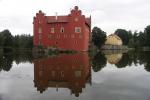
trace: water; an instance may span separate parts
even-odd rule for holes
[[[86,53],[70,54],[63,54],[56,56],[42,57],[38,58],[38,57],[35,58],[31,56],[31,53],[21,54],[1,54],[0,57],[0,100],[101,100],[99,99],[106,100],[150,100],[150,85],[149,87],[150,81],[150,52],[138,52],[132,51],[127,53],[117,52],[110,52],[100,52],[95,55],[91,56]]]

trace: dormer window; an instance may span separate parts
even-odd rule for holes
[[[75,27],[75,33],[81,33],[81,27]]]

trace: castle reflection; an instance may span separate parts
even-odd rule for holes
[[[74,94],[78,97],[81,92],[82,94],[82,89],[86,87],[86,83],[91,84],[91,70],[90,65],[89,58],[87,53],[80,53],[76,54],[69,54],[71,55],[63,54],[58,56],[46,58],[42,58],[34,60],[34,82],[35,86],[40,93],[42,93],[48,88],[56,88],[56,91],[58,91],[58,88],[67,88],[70,90],[71,94]]]

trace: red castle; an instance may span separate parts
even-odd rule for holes
[[[89,46],[90,35],[91,29],[91,17],[87,18],[83,15],[81,9],[80,11],[76,5],[71,11],[71,13],[65,16],[45,16],[45,14],[41,11],[38,12],[34,18],[33,25],[34,36],[33,43],[34,41],[34,46],[41,46],[47,48],[57,48],[63,50],[70,50],[83,51],[87,51]]]

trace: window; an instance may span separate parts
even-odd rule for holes
[[[39,40],[43,39],[42,38],[41,34],[39,34]]]
[[[60,39],[58,38],[60,38],[60,34],[59,34],[55,36],[57,37],[56,38]]]
[[[81,71],[79,70],[77,70],[74,72],[75,76],[76,77],[81,77]]]
[[[43,71],[41,69],[39,72],[39,76],[42,77],[43,75]]]
[[[80,40],[83,36],[81,35],[79,35]]]
[[[52,37],[52,35],[50,34],[48,34],[48,39],[51,39]]]
[[[71,34],[71,38],[75,38],[75,35],[73,34]]]
[[[64,33],[64,27],[61,27],[61,28],[60,32],[63,33]]]
[[[52,75],[54,78],[55,74],[55,71],[52,71],[51,73],[51,77]]]
[[[78,44],[77,40],[75,40],[74,43],[75,45]]]
[[[41,45],[42,45],[41,41],[40,40],[38,44]]]
[[[64,71],[61,71],[61,77],[64,77]]]
[[[79,27],[75,27],[75,33],[81,33],[81,28]]]
[[[59,42],[55,42],[56,46],[58,43]]]
[[[54,33],[55,32],[54,28],[51,28],[51,33]]]
[[[67,34],[64,34],[64,38],[67,38]]]
[[[42,28],[40,26],[38,29],[38,33],[42,33]]]

